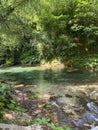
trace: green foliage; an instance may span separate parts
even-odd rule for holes
[[[53,107],[49,104],[43,104],[43,107],[48,110],[51,110],[52,108]]]
[[[14,59],[12,58],[8,58],[10,59],[6,59],[5,64],[8,66],[14,65]]]
[[[91,70],[94,71],[98,70],[98,54],[97,54],[93,56],[89,56],[88,59],[86,56],[86,61],[84,65],[86,68]]]
[[[51,55],[51,51],[48,50],[52,50],[52,54],[49,59],[53,57],[56,58],[61,58],[61,61],[64,62],[69,59],[75,57],[73,56],[78,56],[87,55],[93,53],[98,50],[96,49],[98,47],[96,43],[97,43],[98,38],[97,31],[98,33],[97,25],[98,27],[97,18],[98,11],[97,9],[98,3],[94,4],[94,2],[92,1],[81,1],[77,0],[73,1],[72,0],[68,1],[66,0],[62,0],[64,1],[58,2],[59,1],[52,2],[52,6],[50,1],[50,6],[48,5],[47,7],[49,11],[47,12],[44,11],[44,15],[42,15],[41,22],[42,25],[44,30],[47,35],[48,39],[50,39],[50,43],[45,45],[50,49],[44,49],[48,51],[47,53],[45,52],[46,53],[48,57],[50,53]],[[96,11],[93,9],[96,8]]]
[[[11,0],[7,1],[1,0],[0,3],[0,64],[5,64],[9,65],[20,64],[20,63],[25,64],[30,64],[28,65],[40,63],[43,60],[50,62],[55,59],[59,59],[63,62],[65,63],[66,61],[78,56],[80,57],[86,55],[94,54],[98,49],[98,43],[97,45],[98,37],[98,4],[97,0],[93,1],[93,0],[86,1],[88,0],[60,0],[62,1],[54,0],[55,1],[49,0],[50,1],[44,0],[37,0],[39,1],[33,0],[26,1],[22,0],[15,0],[17,1]],[[40,52],[38,47],[40,42]]]
[[[39,124],[44,124],[51,128],[53,130],[73,130],[68,126],[57,127],[54,123],[53,123],[49,120],[51,119],[41,118],[42,119],[38,118],[34,120],[34,123]]]
[[[40,63],[40,57],[39,52],[36,46],[33,45],[33,46],[25,48],[24,49],[21,55],[20,60],[22,64],[26,64],[31,65],[32,64],[36,64]]]
[[[12,91],[13,91],[11,87],[7,84],[2,84],[4,85],[0,84],[0,119],[2,122],[3,116],[4,114],[7,109],[11,110],[15,110],[23,112],[25,111],[25,109],[19,106],[16,101],[12,96]]]
[[[66,62],[65,61],[65,66],[69,66],[67,67],[71,66],[70,67],[72,66],[74,68],[78,68],[82,69],[80,68],[85,69],[92,71],[97,71],[98,69],[98,54],[94,54],[96,55],[91,56],[93,55],[83,56],[77,56],[73,57],[69,60]]]

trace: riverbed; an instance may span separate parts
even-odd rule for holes
[[[22,101],[23,100],[24,100],[24,103],[28,104],[26,107],[27,110],[31,112],[31,108],[30,110],[28,107],[31,103],[33,108],[34,107],[35,98],[36,99],[46,100],[44,101],[50,103],[52,102],[54,105],[56,102],[58,106],[59,104],[60,110],[57,107],[56,109],[57,117],[61,125],[66,124],[68,121],[68,125],[70,125],[75,122],[76,120],[76,122],[81,118],[82,114],[88,111],[87,107],[86,106],[87,102],[86,99],[86,95],[89,95],[91,91],[93,91],[98,85],[98,78],[97,73],[93,73],[85,71],[80,70],[74,71],[67,71],[66,69],[60,68],[46,68],[38,66],[39,67],[23,67],[20,66],[16,67],[11,67],[1,68],[0,71],[0,82],[5,84],[5,83],[9,84],[13,87],[16,88],[17,99]],[[31,102],[28,102],[28,98],[26,95],[24,99],[23,98],[22,100],[22,95],[28,94],[29,93],[30,98],[33,98],[34,100],[33,101],[29,100]],[[33,111],[40,110],[37,106],[38,100],[37,100],[35,110],[33,109]],[[19,94],[20,92],[21,96],[19,98]],[[68,120],[64,121],[66,120],[68,116]],[[69,118],[70,119],[72,120],[69,121]],[[74,122],[70,122],[73,120]],[[50,113],[49,117],[51,115]],[[18,89],[21,88],[23,89]],[[41,103],[40,101],[39,104]],[[65,117],[64,115],[65,112]],[[67,117],[66,115],[67,113]]]
[[[83,90],[90,87],[91,88],[96,86],[98,82],[97,80],[98,76],[96,74],[83,71],[68,72],[64,69],[54,68],[56,69],[49,69],[41,67],[7,67],[5,68],[1,68],[0,71],[0,81],[3,82],[8,82],[10,84],[18,84],[31,85],[31,89],[33,90],[41,96],[48,94],[55,95],[63,95],[68,91],[70,91],[70,89],[76,90],[79,89]]]

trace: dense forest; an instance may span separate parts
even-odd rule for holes
[[[21,64],[26,65],[39,64],[45,62],[50,62],[54,60],[60,61],[62,63],[69,66],[82,67],[95,67],[98,63],[98,55],[97,51],[98,47],[97,41],[98,43],[98,1],[96,0],[41,0],[0,0],[0,65],[14,65]]]
[[[39,130],[83,130],[98,130],[98,50],[98,0],[0,0],[0,124],[0,129],[12,130],[12,129],[16,130],[23,127],[26,130],[34,129]],[[17,124],[18,126],[11,124]],[[2,123],[7,123],[5,124],[1,124]]]

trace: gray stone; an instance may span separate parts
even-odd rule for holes
[[[57,98],[56,102],[57,100],[57,104],[59,104],[61,106],[66,106],[67,105],[73,107],[75,106],[76,108],[77,100],[75,97],[70,98],[65,96],[66,97],[61,97]]]
[[[6,124],[0,123],[0,130],[6,130],[4,129],[9,130],[43,130],[41,126],[42,125],[37,125],[35,124],[30,126],[24,127],[26,126],[20,126],[12,124]]]
[[[89,102],[91,103],[87,103],[87,106],[91,112],[97,115],[98,115],[98,105],[93,102]]]
[[[91,92],[89,96],[91,101],[96,102],[94,103],[98,103],[98,89],[94,90],[93,92]]]
[[[97,115],[92,113],[86,112],[88,113],[84,113],[82,117],[81,116],[81,120],[80,118],[79,121],[75,123],[76,126],[83,127],[85,124],[89,124],[90,125],[96,122],[98,122],[98,116],[95,116]]]

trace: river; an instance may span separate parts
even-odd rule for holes
[[[80,87],[80,88],[84,86],[84,87],[93,84],[97,83],[97,76],[94,74],[82,71],[70,72],[70,73],[63,69],[48,69],[41,67],[24,67],[18,66],[20,67],[11,67],[1,68],[0,71],[0,81],[3,82],[8,82],[10,84],[21,84],[30,85],[32,86],[31,90],[32,89],[40,95],[48,94],[55,95],[63,95],[67,92],[66,91],[68,87],[68,90],[73,89],[75,90],[76,89]]]
[[[66,117],[66,115],[64,117],[62,116],[63,110],[66,114],[67,113],[68,117],[77,122],[82,115],[82,114],[88,111],[86,107],[87,102],[86,99],[85,95],[88,94],[96,88],[97,88],[98,84],[98,78],[97,73],[93,73],[85,71],[76,71],[70,72],[64,69],[59,68],[49,69],[43,67],[37,66],[39,67],[24,67],[19,66],[15,67],[12,67],[0,68],[0,82],[3,83],[7,83],[13,86],[13,87],[18,86],[22,87],[25,93],[26,90],[33,93],[33,96],[44,99],[49,99],[52,97],[57,97],[51,100],[53,100],[54,101],[53,103],[57,102],[61,107],[61,111],[60,109],[58,113],[58,107],[57,110],[58,116],[62,118],[65,120],[61,120],[61,122],[65,121]],[[87,130],[87,126],[86,129]]]

